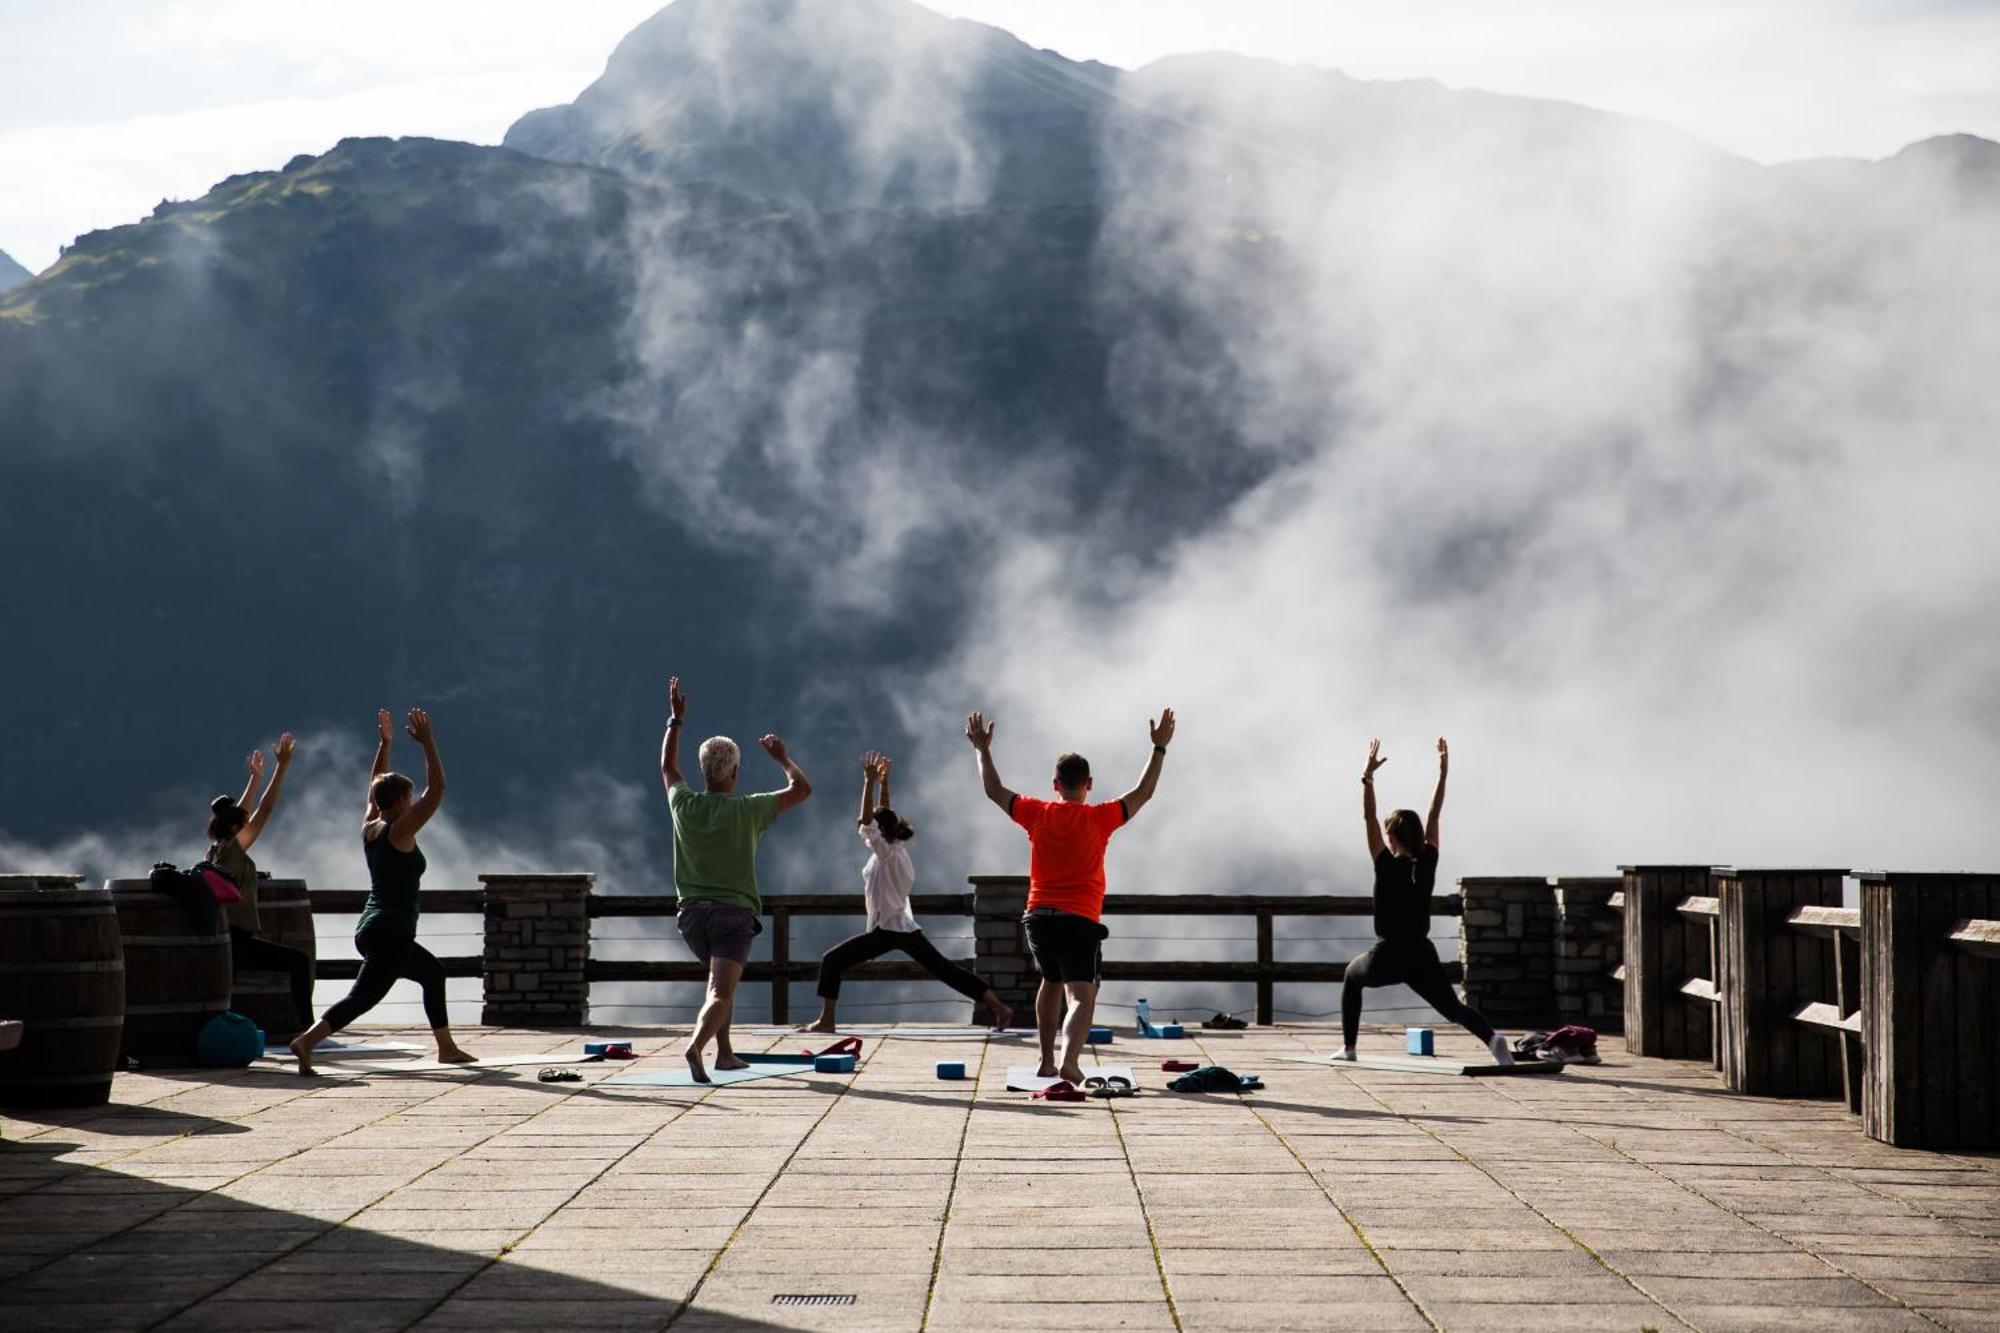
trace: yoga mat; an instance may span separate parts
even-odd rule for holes
[[[1554,1061],[1517,1060],[1513,1065],[1503,1066],[1490,1061],[1464,1062],[1448,1058],[1386,1055],[1362,1056],[1354,1061],[1337,1061],[1328,1056],[1295,1056],[1279,1055],[1270,1058],[1290,1062],[1344,1068],[1356,1068],[1387,1072],[1476,1077],[1521,1076],[1563,1073],[1563,1062]]]
[[[709,1068],[710,1085],[696,1083],[686,1066],[674,1069],[635,1072],[600,1081],[596,1086],[633,1086],[698,1087],[733,1084],[753,1080],[812,1072],[809,1065],[752,1065],[749,1069],[723,1071]]]
[[[1034,1035],[1033,1029],[1011,1029],[1003,1031],[968,1026],[895,1028],[879,1025],[842,1025],[837,1033],[800,1032],[789,1028],[751,1028],[752,1035],[761,1038],[796,1037],[806,1041],[827,1041],[843,1036],[927,1038],[958,1037],[964,1038],[1021,1037]]]
[[[1036,1065],[1008,1067],[1006,1088],[1013,1091],[1036,1092],[1060,1080],[1039,1076]],[[1136,1090],[1140,1085],[1131,1068],[1127,1066],[1082,1065],[1082,1071],[1086,1078],[1093,1076],[1118,1076],[1131,1081]]]
[[[386,1059],[405,1058],[419,1053],[421,1048],[412,1044],[390,1042],[347,1045],[324,1044],[314,1049],[313,1058],[315,1062],[350,1059]],[[295,1059],[287,1046],[279,1044],[266,1047],[264,1058],[290,1062]]]
[[[586,1064],[600,1064],[611,1066],[632,1064],[637,1061],[598,1059],[576,1054],[543,1055],[515,1053],[480,1057],[472,1064],[449,1064],[433,1061],[381,1066],[384,1070],[469,1070],[526,1067],[559,1067]]]

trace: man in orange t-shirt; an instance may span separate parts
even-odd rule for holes
[[[977,753],[984,794],[1026,831],[1031,844],[1030,890],[1023,921],[1032,955],[1042,978],[1035,1005],[1041,1054],[1039,1074],[1081,1084],[1080,1059],[1092,1022],[1099,980],[1102,940],[1109,934],[1100,921],[1105,893],[1104,856],[1111,835],[1130,821],[1154,794],[1176,721],[1170,708],[1148,727],[1154,749],[1139,783],[1116,802],[1088,804],[1092,783],[1088,761],[1073,752],[1058,757],[1053,782],[1056,801],[1020,796],[1002,785],[990,752],[996,726],[976,711],[968,716],[965,734]],[[1059,1027],[1063,1034],[1061,1060],[1056,1060],[1055,1043]]]

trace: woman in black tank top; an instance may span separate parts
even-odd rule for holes
[[[444,772],[426,711],[413,708],[408,715],[407,731],[424,749],[427,783],[419,795],[408,778],[387,768],[393,731],[388,710],[378,712],[378,745],[371,777],[363,829],[363,850],[371,881],[369,896],[357,924],[355,942],[363,961],[351,991],[291,1044],[301,1075],[312,1074],[312,1048],[381,1002],[397,979],[415,980],[422,989],[424,1006],[441,1062],[462,1063],[475,1059],[456,1045],[448,1024],[444,969],[437,958],[417,942],[421,879],[427,865],[415,837],[441,805],[445,789]]]
[[[1458,997],[1429,938],[1430,902],[1436,884],[1439,826],[1448,770],[1448,745],[1438,738],[1439,775],[1428,820],[1421,820],[1414,810],[1398,809],[1378,826],[1372,775],[1388,760],[1379,753],[1379,741],[1372,741],[1362,781],[1364,822],[1374,873],[1374,926],[1378,942],[1347,965],[1343,981],[1342,1012],[1344,1046],[1337,1059],[1354,1060],[1365,989],[1404,983],[1445,1019],[1463,1026],[1487,1044],[1498,1063],[1512,1064],[1511,1050],[1485,1019]]]

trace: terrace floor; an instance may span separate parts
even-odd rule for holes
[[[1147,1087],[1134,1099],[1053,1107],[1004,1090],[1006,1065],[1032,1061],[1032,1038],[869,1039],[856,1075],[797,1075],[704,1090],[595,1087],[624,1070],[674,1067],[678,1057],[579,1067],[583,1083],[540,1084],[533,1065],[478,1072],[379,1072],[306,1081],[278,1069],[121,1075],[110,1106],[0,1120],[0,1329],[448,1330],[1063,1329],[2000,1329],[2000,1157],[1898,1151],[1868,1140],[1837,1104],[1734,1097],[1702,1066],[1626,1057],[1612,1039],[1603,1065],[1544,1078],[1468,1079],[1311,1067],[1271,1059],[1331,1049],[1329,1026],[1289,1025],[1173,1041],[1118,1040],[1103,1056],[1138,1068]],[[1189,1051],[1267,1080],[1268,1090],[1238,1097],[1166,1093],[1157,1061]],[[468,1046],[487,1055],[578,1050],[575,1033],[470,1029]],[[794,1308],[773,1303],[777,1295],[852,1295],[851,1306]],[[642,1052],[658,1051],[685,1029],[624,1029]],[[938,1082],[933,1064],[963,1057],[977,1081]],[[1439,1032],[1445,1053],[1474,1051],[1470,1037]],[[794,1039],[744,1040],[741,1049],[799,1049]],[[1363,1042],[1393,1051],[1400,1034],[1376,1031]]]

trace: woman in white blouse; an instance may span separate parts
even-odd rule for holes
[[[908,847],[916,832],[890,805],[890,759],[872,750],[862,756],[864,783],[857,828],[871,854],[862,871],[867,917],[866,930],[829,950],[822,958],[817,989],[822,1002],[819,1017],[799,1030],[836,1033],[836,1007],[843,974],[850,968],[893,951],[901,951],[962,995],[987,1006],[999,1030],[1011,1026],[1012,1011],[977,974],[944,957],[920,930],[909,906],[915,874]]]

